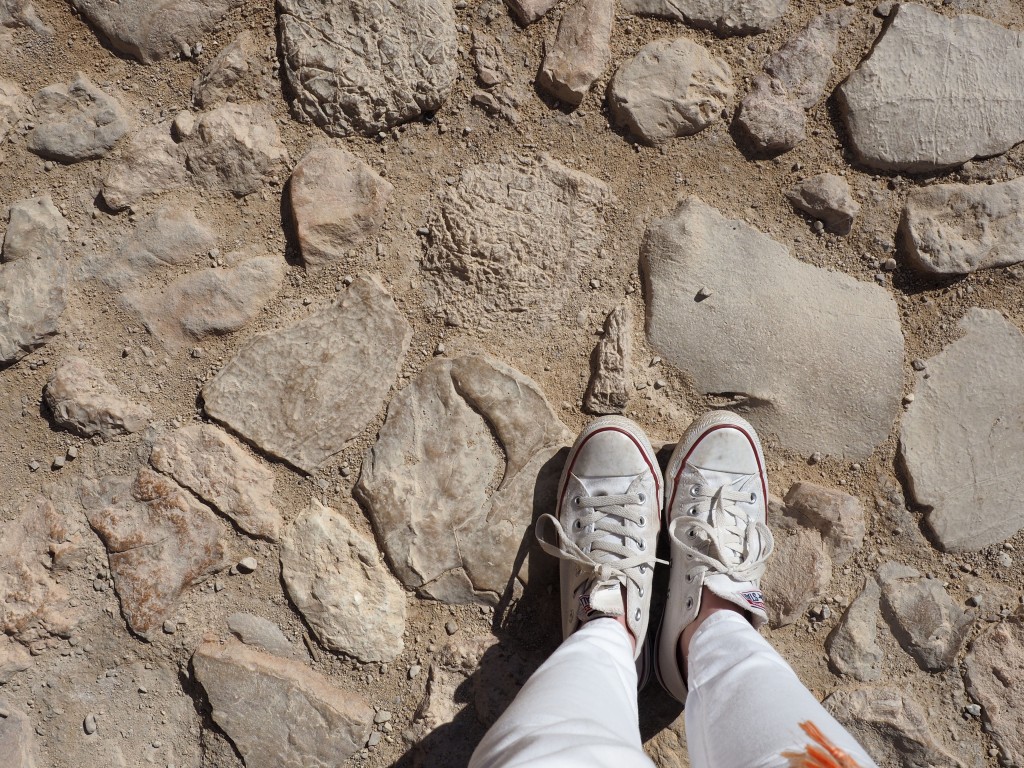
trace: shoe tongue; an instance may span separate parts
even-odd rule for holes
[[[616,581],[595,583],[588,589],[578,595],[577,617],[580,622],[586,622],[595,618],[608,617],[616,617],[624,615],[625,611],[624,603],[620,584]]]

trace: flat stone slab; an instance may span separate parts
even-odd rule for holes
[[[899,410],[903,384],[903,338],[896,303],[883,288],[797,261],[784,246],[743,222],[729,219],[697,198],[690,197],[671,214],[650,224],[641,249],[647,301],[647,336],[652,346],[669,362],[688,373],[701,393],[725,393],[741,406],[759,429],[776,437],[788,449],[808,455],[816,451],[851,458],[865,458],[888,437]]]
[[[9,707],[4,699],[0,699],[0,704],[6,713],[4,717],[0,719],[0,764],[8,768],[37,768],[36,758],[37,751],[32,723],[28,715],[21,711]]]
[[[776,628],[790,625],[802,617],[813,600],[823,595],[832,577],[832,561],[827,548],[819,531],[799,528],[792,535],[779,536],[771,568],[764,574],[763,583],[770,626]]]
[[[41,156],[67,163],[103,158],[130,129],[128,117],[116,99],[97,87],[81,72],[70,85],[56,84],[42,89],[34,96],[35,127],[28,136],[28,148]]]
[[[880,587],[874,578],[868,576],[863,590],[852,602],[844,613],[836,627],[825,641],[831,667],[836,673],[847,675],[863,682],[878,680],[881,676],[884,652],[877,642],[877,626],[880,615]]]
[[[912,189],[904,206],[901,222],[902,245],[911,264],[924,273],[938,275],[964,275],[978,270],[1008,266],[1024,261],[1024,177],[1002,183],[988,184],[942,184]]]
[[[765,31],[775,26],[788,9],[789,0],[623,0],[622,8],[625,12],[637,15],[653,16],[685,21],[693,26],[710,29],[722,35],[737,34],[752,34]]]
[[[338,303],[288,327],[265,332],[251,341],[201,390],[206,412],[263,450],[309,473],[358,435],[376,415],[397,375],[411,338],[411,328],[390,297],[373,279],[359,277],[343,295]]]
[[[403,652],[406,612],[406,593],[382,562],[376,544],[358,533],[345,517],[314,499],[308,509],[285,532],[281,545],[282,577],[291,600],[326,648],[355,657],[363,662],[391,662]]]
[[[898,3],[870,54],[838,89],[839,102],[855,153],[861,162],[874,168],[923,172],[953,167],[974,158],[1000,154],[1024,140],[1024,93],[1019,86],[1024,77],[1024,35],[973,15],[948,18],[915,3]]]
[[[236,746],[247,768],[280,768],[284,766],[339,766],[364,745],[372,730],[374,711],[361,696],[336,687],[324,676],[295,661],[256,651],[233,639],[221,642],[208,638],[198,647],[192,658],[192,667],[212,706],[212,717]]]
[[[1024,389],[1019,385],[1024,374],[1024,334],[997,311],[974,308],[968,311],[958,325],[965,335],[927,362],[928,379],[919,374],[915,397],[902,421],[900,452],[908,476],[910,493],[918,504],[931,508],[925,522],[944,551],[973,551],[1004,541],[1024,527],[1024,507],[1019,503],[1024,487],[1018,460],[1024,453]]]
[[[552,96],[569,104],[578,105],[594,83],[604,72],[611,60],[610,38],[615,14],[615,0],[576,0],[562,15],[554,42],[547,49],[536,84]]]
[[[181,188],[188,182],[188,173],[185,167],[184,149],[172,139],[170,122],[161,125],[149,126],[141,130],[129,139],[124,148],[119,162],[113,163],[103,182],[102,192],[104,203],[115,211],[123,210],[144,198]]]
[[[523,312],[548,323],[557,320],[567,299],[575,293],[579,265],[596,259],[605,240],[605,210],[614,199],[610,188],[599,180],[546,158],[538,162],[475,165],[463,171],[458,183],[441,196],[440,205],[429,220],[430,238],[422,261],[432,283],[434,304],[450,324],[463,325],[484,325],[494,322],[498,313],[514,315],[519,326]]]
[[[429,597],[451,603],[483,602],[494,604],[523,569],[520,559],[536,508],[552,502],[560,466],[547,466],[553,456],[572,439],[533,381],[511,368],[485,355],[434,360],[392,400],[377,442],[368,452],[355,493],[365,505],[393,571],[404,584]]]
[[[278,26],[284,78],[293,99],[292,107],[298,118],[313,122],[330,135],[343,136],[356,132],[371,136],[440,108],[457,77],[458,46],[454,10],[448,0],[389,0],[383,3],[376,0],[278,0]]]
[[[118,388],[108,382],[101,371],[83,358],[72,357],[63,361],[48,381],[43,392],[45,403],[56,425],[85,437],[96,436],[103,439],[108,439],[116,435],[138,432],[145,427],[152,417],[150,409],[145,405],[135,403],[122,396]]]
[[[984,718],[997,745],[1009,764],[1021,764],[1024,760],[1024,713],[1021,709],[1019,693],[1024,682],[1024,624],[1017,617],[990,626],[973,642],[964,662],[967,689],[972,698],[982,706]]]
[[[608,314],[604,324],[603,335],[596,347],[594,368],[583,403],[584,410],[593,414],[620,414],[624,412],[632,389],[632,315],[627,305],[620,305]]]

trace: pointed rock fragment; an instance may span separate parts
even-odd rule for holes
[[[862,503],[855,496],[808,482],[799,482],[791,486],[784,499],[787,515],[794,517],[806,527],[817,529],[831,548],[831,556],[834,566],[842,566],[862,546],[866,530],[865,515]]]
[[[879,603],[881,592],[876,579],[868,577],[862,592],[852,602],[826,641],[830,664],[835,673],[847,675],[863,682],[878,680],[881,676],[881,666],[884,652],[877,642],[877,621],[880,616]]]
[[[83,358],[73,357],[63,361],[44,387],[44,400],[56,424],[84,437],[98,436],[106,440],[116,435],[137,432],[145,427],[152,415],[150,409],[144,405],[132,402],[123,397],[117,387],[108,382],[102,372]]]
[[[632,344],[632,316],[627,306],[621,305],[607,315],[604,326],[604,333],[595,350],[595,365],[584,400],[584,410],[593,414],[609,414],[622,413],[627,405],[631,384]]]
[[[995,624],[988,628],[973,642],[964,662],[968,692],[982,707],[986,724],[1007,763],[1012,765],[1024,763],[1024,715],[1020,707],[1020,691],[1024,681],[1024,625],[1018,615],[1008,621]]]
[[[662,17],[686,22],[697,27],[710,29],[721,35],[740,34],[752,34],[773,28],[786,12],[790,0],[623,0],[623,10],[631,14]]]
[[[577,0],[563,14],[554,43],[547,49],[537,81],[539,87],[556,98],[569,104],[576,105],[580,103],[593,84],[604,72],[611,60],[610,40],[615,11],[615,0]]]

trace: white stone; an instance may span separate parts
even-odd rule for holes
[[[623,10],[631,14],[656,16],[685,21],[694,26],[711,29],[720,34],[752,34],[773,28],[786,12],[790,0],[623,0]]]
[[[117,100],[97,87],[83,73],[78,73],[75,80],[68,85],[58,84],[49,86],[39,91],[33,100],[35,126],[28,136],[28,148],[44,157],[70,163],[104,157],[129,130],[130,124],[127,116]]]
[[[611,60],[610,40],[615,11],[615,0],[577,0],[563,13],[554,42],[548,46],[537,81],[538,86],[555,97],[570,104],[579,104],[592,85],[604,72]]]
[[[44,400],[56,424],[77,434],[88,437],[96,435],[106,440],[116,435],[137,432],[145,427],[152,416],[150,409],[144,405],[134,403],[123,397],[117,387],[109,383],[101,371],[83,358],[73,357],[63,361],[48,381],[44,389]]]

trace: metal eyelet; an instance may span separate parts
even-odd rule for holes
[[[646,565],[640,565],[639,570],[641,574],[645,574],[646,572]]]
[[[638,493],[638,499],[640,503],[644,503],[646,500],[646,496],[644,493],[640,493],[639,495]]]
[[[688,608],[692,607],[693,603],[693,598],[689,596],[686,600],[686,607]]]
[[[642,527],[646,526],[647,521],[645,516],[640,516],[638,526]]]
[[[692,582],[693,578],[692,574],[686,574],[686,579],[688,582]]]
[[[639,596],[642,597],[644,596],[645,591],[643,587],[641,587],[643,586],[639,587]]]
[[[687,535],[691,538],[695,538],[696,534],[695,530],[691,529],[688,533]]]
[[[750,503],[754,503],[756,501],[757,497],[755,492],[751,492],[750,495]]]
[[[690,488],[690,495],[695,498],[699,493],[700,489],[700,485],[692,485]]]
[[[577,529],[581,529],[582,527],[581,522],[578,518],[574,523],[574,527]]]
[[[635,618],[638,622],[641,618],[641,610],[637,609],[635,613]]]
[[[573,503],[577,506],[579,506],[581,502],[581,498],[580,496],[576,496],[575,498],[574,496]]]
[[[638,542],[638,546],[640,550],[640,551],[644,551],[647,549],[647,545],[645,541],[641,540]]]
[[[692,516],[697,516],[698,510],[697,512],[697,507],[692,507],[688,510],[688,514]]]

